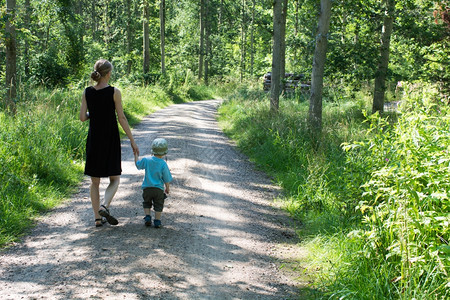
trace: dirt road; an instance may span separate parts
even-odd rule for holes
[[[89,197],[89,179],[85,180],[71,200],[43,217],[23,242],[0,253],[0,299],[296,299],[297,284],[279,268],[286,253],[292,252],[297,242],[289,220],[283,213],[271,204],[277,190],[266,176],[254,168],[235,148],[217,127],[215,117],[219,101],[214,100],[169,106],[149,116],[133,130],[142,155],[150,155],[151,141],[157,137],[167,138],[169,145],[168,163],[174,179],[162,218],[163,228],[144,227],[141,190],[143,172],[135,168],[131,148],[127,139],[122,143],[122,175],[119,190],[110,208],[119,221],[119,225],[95,228]],[[108,182],[102,180],[102,191]]]

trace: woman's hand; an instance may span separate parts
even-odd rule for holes
[[[131,143],[132,150],[133,148],[133,153],[138,156],[139,156],[139,149],[137,145],[133,140]]]

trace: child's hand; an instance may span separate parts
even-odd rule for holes
[[[170,183],[165,183],[165,187],[164,185],[165,189],[165,193],[168,194],[170,193]]]

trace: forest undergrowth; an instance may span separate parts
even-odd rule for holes
[[[372,115],[366,112],[370,106],[370,92],[334,92],[326,88],[323,112],[323,135],[318,146],[312,143],[306,125],[309,103],[298,95],[281,98],[279,115],[270,115],[268,94],[249,87],[238,91],[223,104],[219,111],[221,127],[259,167],[272,176],[285,192],[284,198],[278,199],[290,214],[302,223],[299,235],[310,255],[307,261],[298,261],[294,268],[311,277],[313,282],[307,289],[312,298],[337,299],[447,299],[450,295],[450,245],[449,173],[450,169],[450,118],[448,105],[434,86],[422,84],[405,84],[402,90],[397,91],[396,100],[402,100],[398,112]]]
[[[2,168],[0,175],[0,248],[18,241],[33,225],[39,216],[68,198],[83,178],[85,147],[88,125],[79,120],[81,97],[84,85],[81,83],[76,86],[51,90],[44,88],[23,86],[19,91],[16,115],[0,110],[0,164]],[[145,116],[156,110],[172,104],[213,98],[214,93],[221,93],[220,88],[215,85],[211,87],[193,83],[186,77],[184,82],[174,82],[171,77],[157,85],[138,86],[126,81],[117,82],[113,85],[121,88],[124,111],[131,126],[135,125]]]
[[[268,95],[256,87],[235,83],[203,85],[194,84],[187,78],[177,84],[169,78],[161,85],[137,86],[125,81],[114,84],[122,90],[125,112],[131,126],[153,111],[171,104],[222,96],[227,99],[219,109],[219,121],[224,130],[252,160],[283,188],[285,196],[278,200],[289,213],[303,224],[298,233],[310,255],[307,261],[297,261],[298,269],[314,279],[307,292],[314,298],[345,299],[447,299],[450,295],[449,268],[450,264],[449,225],[450,116],[447,101],[443,102],[435,87],[423,84],[405,85],[396,97],[402,98],[399,112],[380,116],[367,113],[371,98],[368,92],[362,91],[325,89],[322,139],[318,146],[312,143],[306,125],[308,107],[307,96],[301,94],[282,98],[279,115],[270,115]],[[21,89],[16,115],[0,111],[0,162],[2,166],[0,193],[0,247],[10,245],[26,233],[40,215],[67,199],[82,179],[87,124],[79,121],[78,116],[82,90],[81,86],[50,90],[42,88]]]

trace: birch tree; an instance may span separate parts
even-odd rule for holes
[[[165,37],[166,9],[166,5],[165,0],[160,0],[160,8],[159,12],[160,18],[160,41],[161,61],[161,74],[165,74],[166,70],[165,63]]]
[[[287,16],[288,0],[283,0],[282,16],[281,37],[281,71],[280,69],[281,76],[281,80],[282,84],[281,89],[284,89],[285,83],[286,63],[286,28]]]
[[[240,81],[242,82],[244,78],[244,75],[246,71],[246,10],[245,12],[246,6],[246,1],[242,0],[241,5],[241,44],[240,67]]]
[[[210,57],[211,56],[210,49],[211,45],[210,44],[211,26],[210,22],[211,22],[210,12],[211,13],[210,5],[210,1],[206,0],[204,0],[205,23],[204,46],[205,51],[204,60],[204,81],[205,85],[208,85],[209,81],[209,77]]]
[[[281,66],[282,46],[282,32],[283,16],[282,18],[283,2],[285,0],[273,0],[273,41],[272,62],[271,85],[270,111],[274,113],[278,112],[279,108],[279,100],[281,84],[281,72],[282,64]]]
[[[14,113],[15,111],[16,85],[16,43],[15,17],[16,4],[16,0],[6,0],[6,7],[5,40],[6,48],[6,90],[5,105],[10,111]]]
[[[149,1],[145,0],[143,2],[143,73],[146,74],[149,72],[150,66],[150,58],[149,37],[149,9],[148,2]]]
[[[373,102],[372,111],[374,113],[378,111],[383,113],[384,109],[384,100],[386,88],[386,76],[388,68],[389,61],[390,47],[390,41],[393,27],[395,6],[395,0],[384,0],[386,6],[381,38],[380,55],[378,66],[375,76],[375,82]]]
[[[318,26],[313,62],[311,81],[311,89],[308,122],[309,127],[313,136],[317,141],[320,136],[322,127],[322,102],[323,80],[324,70],[328,40],[328,36],[331,14],[331,0],[320,0],[320,12],[318,22]]]
[[[256,4],[256,0],[252,0],[252,10],[250,26],[250,73],[253,78],[254,72],[254,42],[255,44],[254,38],[255,40],[254,33],[255,18]]]
[[[205,26],[205,17],[206,19],[205,12],[205,0],[200,0],[200,18],[199,22],[200,26],[200,33],[199,48],[199,52],[198,73],[198,79],[201,80],[203,76],[204,50],[204,46]]]
[[[29,45],[30,47],[29,38],[25,36],[24,43],[24,48],[23,53],[25,62],[24,71],[27,78],[30,74],[30,67],[29,63],[30,59],[29,52]],[[31,30],[31,18],[32,10],[30,2],[30,0],[26,0],[25,3],[25,10],[24,21],[25,25],[30,32]]]
[[[132,52],[132,29],[131,25],[132,21],[131,6],[132,5],[131,0],[127,0],[125,3],[127,20],[126,25],[126,34],[127,32],[126,38],[127,52],[126,54],[127,58],[127,62],[126,73],[130,75],[132,68],[132,62],[131,58]]]

